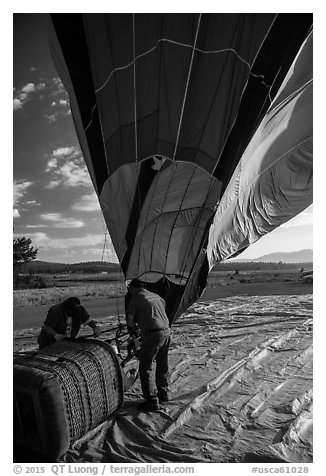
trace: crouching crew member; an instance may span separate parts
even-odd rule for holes
[[[168,352],[170,341],[170,336],[169,321],[165,309],[165,301],[158,295],[143,288],[142,284],[139,280],[135,279],[129,284],[128,288],[131,298],[126,311],[126,319],[128,330],[132,335],[138,325],[141,332],[141,347],[139,353],[139,373],[142,390],[145,401],[139,405],[139,409],[145,411],[154,411],[159,409],[159,402],[163,402],[168,401]],[[153,367],[154,359],[156,362],[155,383],[153,376]]]
[[[38,338],[39,349],[41,349],[65,338],[75,338],[80,330],[81,325],[87,325],[92,328],[94,337],[98,337],[101,333],[101,332],[97,324],[90,316],[84,307],[80,304],[80,300],[76,297],[70,297],[63,302],[52,306],[49,310]]]

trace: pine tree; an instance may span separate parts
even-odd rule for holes
[[[18,272],[25,267],[28,263],[36,258],[39,249],[33,249],[35,248],[31,245],[32,241],[28,238],[22,237],[20,238],[15,238],[13,241],[13,264],[14,272]]]

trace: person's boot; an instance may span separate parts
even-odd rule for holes
[[[168,402],[169,400],[168,394],[166,393],[161,393],[163,394],[159,394],[158,397],[160,403]]]
[[[153,412],[159,410],[159,405],[157,401],[145,400],[145,401],[139,404],[138,407],[139,410],[145,412]]]

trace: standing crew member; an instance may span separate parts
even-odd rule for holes
[[[170,336],[169,321],[165,309],[165,301],[158,295],[143,288],[142,283],[136,279],[129,284],[128,289],[131,295],[131,298],[127,308],[126,315],[127,326],[130,334],[134,333],[138,325],[142,335],[140,352],[139,353],[139,372],[142,390],[145,401],[138,406],[142,411],[154,411],[159,409],[159,402],[168,401],[168,352],[170,341]],[[156,362],[155,382],[154,384],[152,372],[154,358]]]
[[[68,337],[75,338],[80,330],[81,325],[87,325],[92,328],[94,337],[98,337],[101,333],[101,332],[97,324],[90,316],[84,307],[80,304],[80,300],[76,297],[70,297],[63,302],[52,306],[49,310],[38,338],[39,348],[41,349],[56,342]]]

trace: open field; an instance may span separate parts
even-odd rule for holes
[[[312,427],[313,415],[312,335],[313,323],[313,286],[300,281],[297,273],[249,273],[216,275],[210,276],[208,287],[202,297],[182,315],[173,328],[170,356],[170,400],[157,412],[149,414],[138,412],[136,404],[142,399],[139,380],[126,394],[123,408],[97,428],[75,443],[63,458],[64,462],[117,462],[121,463],[200,462],[238,463],[255,461],[268,462],[310,463],[313,457]],[[58,298],[73,293],[81,297],[83,303],[104,330],[116,325],[118,313],[123,320],[123,288],[120,283],[90,283],[64,288],[64,294],[56,294],[57,289],[29,290],[40,294],[35,306],[23,291],[14,308],[14,351],[36,349],[36,338],[48,307]],[[43,462],[42,457],[29,453],[30,462]],[[15,462],[23,461],[16,456]]]
[[[117,316],[121,316],[122,321],[124,317],[124,297],[126,290],[124,283],[120,281],[110,281],[108,276],[101,275],[99,281],[95,281],[94,275],[64,275],[65,286],[52,288],[20,290],[14,291],[13,304],[13,317],[14,345],[15,349],[24,347],[36,342],[36,336],[45,319],[48,308],[52,305],[63,300],[72,295],[78,296],[93,318],[99,321],[103,327],[112,327],[112,321],[117,322]],[[233,272],[219,273],[215,272],[210,275],[207,288],[199,301],[203,302],[222,299],[227,297],[236,296],[302,295],[312,293],[312,285],[306,284],[300,281],[298,272],[292,271],[282,271],[268,272],[257,271],[253,272],[242,272],[236,276]]]
[[[53,275],[41,275],[46,285],[46,288],[24,289],[14,290],[13,299],[13,307],[29,306],[48,305],[58,302],[72,295],[77,295],[81,300],[86,301],[115,298],[124,296],[126,289],[121,273],[81,274],[73,273],[75,274],[64,274],[53,277]],[[220,272],[214,271],[209,274],[207,289],[217,286],[227,286],[235,284],[250,283],[269,283],[300,282],[300,274],[298,270],[277,270],[273,271],[243,271],[237,274],[231,271]]]

